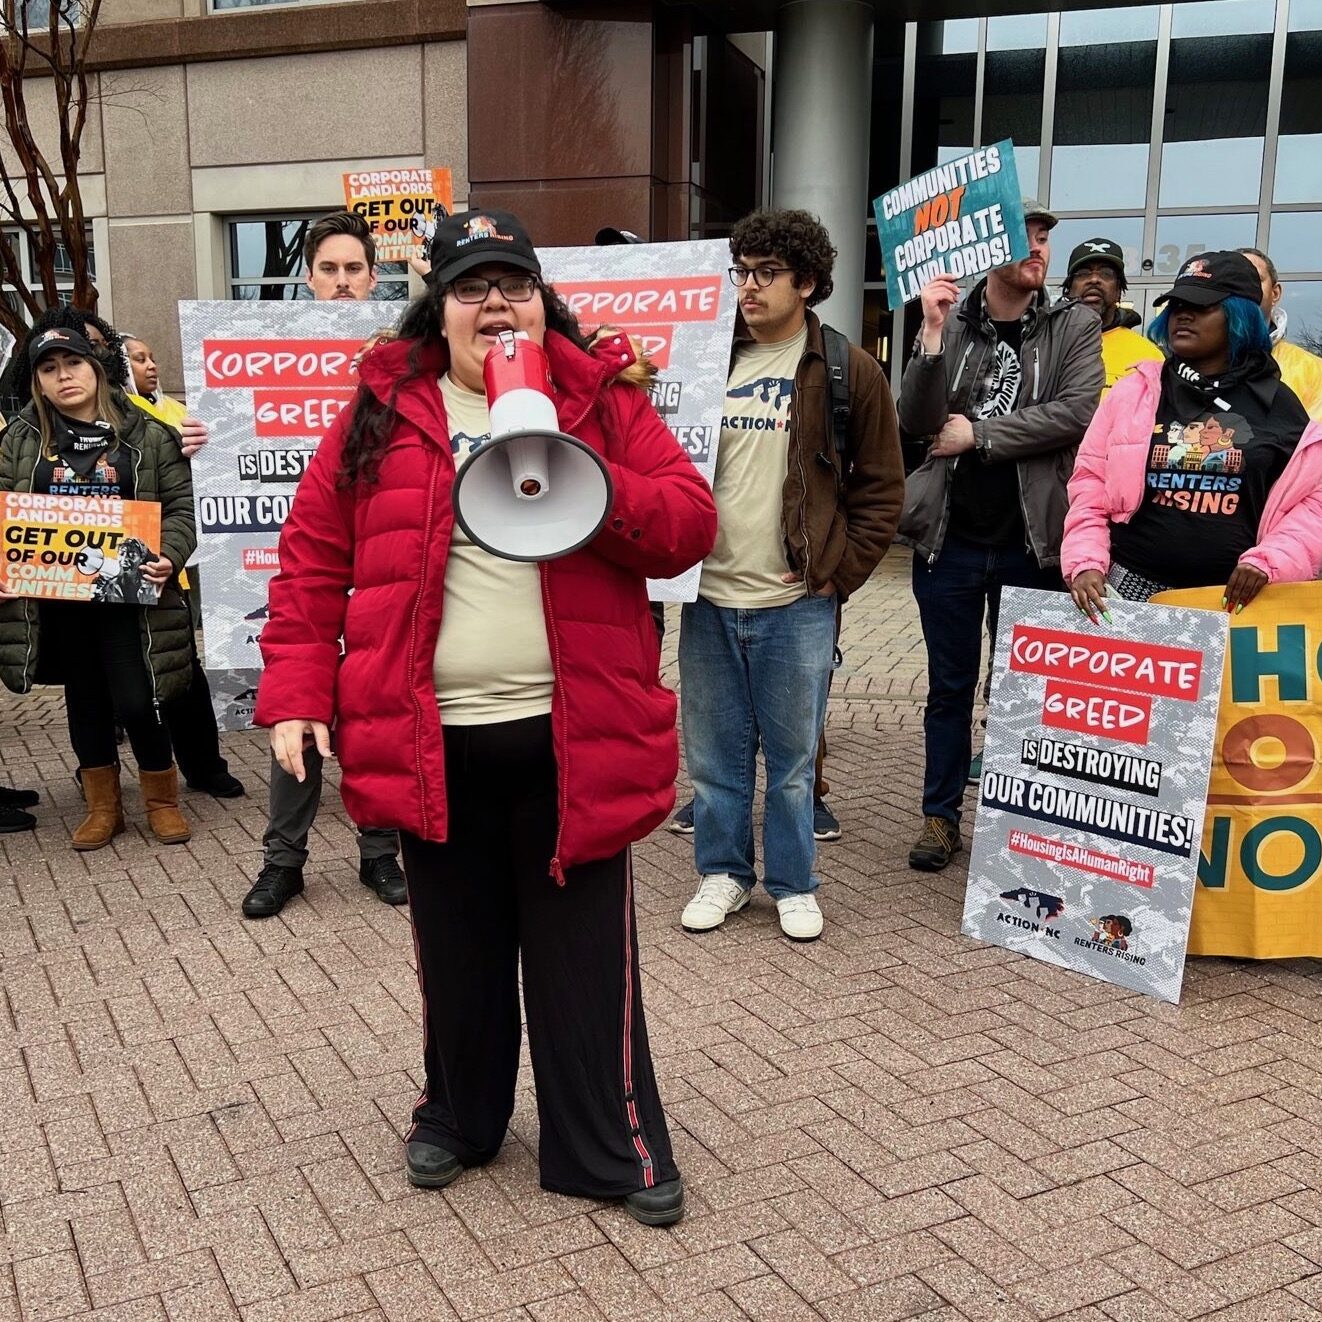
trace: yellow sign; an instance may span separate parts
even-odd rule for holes
[[[1268,586],[1231,624],[1188,953],[1255,958],[1289,958],[1322,956],[1322,582]],[[1164,592],[1154,602],[1211,609],[1219,608],[1221,588]]]
[[[343,173],[346,209],[362,215],[369,223],[375,243],[377,262],[399,262],[422,254],[437,221],[454,211],[452,176],[449,168],[384,168]]]

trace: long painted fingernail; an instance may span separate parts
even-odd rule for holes
[[[1112,624],[1113,620],[1111,615],[1109,611],[1103,610],[1102,615],[1105,620],[1108,624]]]
[[[1245,603],[1240,601],[1235,608],[1235,615],[1241,614],[1244,609]]]
[[[1221,609],[1228,609],[1228,602],[1227,597],[1223,596],[1221,600]]]

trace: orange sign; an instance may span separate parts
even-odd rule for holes
[[[159,503],[108,498],[11,492],[3,493],[4,586],[10,594],[39,599],[143,605],[156,604],[160,591],[142,576],[142,566],[158,557],[161,534],[161,508]]]
[[[368,222],[374,236],[377,262],[405,261],[411,256],[421,256],[437,217],[451,214],[454,208],[452,175],[449,168],[384,168],[343,173],[346,209],[362,215]]]

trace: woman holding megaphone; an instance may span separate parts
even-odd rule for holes
[[[399,337],[365,356],[358,397],[327,435],[305,475],[280,541],[281,570],[272,583],[257,714],[282,765],[301,779],[305,740],[329,755],[333,727],[343,770],[344,802],[355,822],[400,830],[424,1006],[426,1083],[407,1140],[407,1175],[414,1184],[437,1188],[497,1155],[513,1109],[520,1046],[519,963],[541,1124],[540,1166],[543,1188],[575,1196],[620,1199],[643,1224],[666,1225],[682,1215],[683,1195],[653,1074],[640,993],[629,846],[667,818],[678,760],[674,696],[663,686],[644,580],[674,576],[703,558],[715,539],[716,513],[708,487],[639,388],[614,380],[635,359],[625,336],[608,336],[588,351],[572,315],[548,284],[525,228],[509,213],[468,211],[441,221],[430,245],[430,290],[405,313]],[[527,510],[507,491],[510,548],[468,537],[451,504],[458,473],[494,463],[504,443],[485,386],[488,355],[509,356],[519,336],[529,361],[548,365],[555,452],[586,451],[603,507],[570,512],[562,548],[529,555],[527,529],[545,532],[539,477],[522,477]],[[550,487],[564,479],[551,462]]]

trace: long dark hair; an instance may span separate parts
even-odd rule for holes
[[[450,285],[431,285],[425,294],[411,302],[398,324],[398,338],[411,342],[404,373],[393,383],[388,400],[382,402],[368,386],[359,387],[343,448],[338,483],[343,488],[359,482],[370,484],[377,480],[382,455],[390,440],[397,417],[396,400],[401,389],[422,374],[422,361],[428,349],[448,353],[441,331]],[[538,280],[544,305],[546,329],[561,335],[583,350],[589,346],[572,311],[553,287]]]
[[[93,345],[95,356],[111,386],[124,391],[130,390],[127,364],[122,351],[122,339],[114,327],[95,314],[69,306],[56,306],[42,311],[22,340],[14,346],[11,358],[0,378],[0,411],[6,420],[18,414],[31,401],[31,371],[28,361],[28,349],[34,338],[51,329],[71,330],[85,337],[88,324],[98,329],[107,342],[106,350]]]

